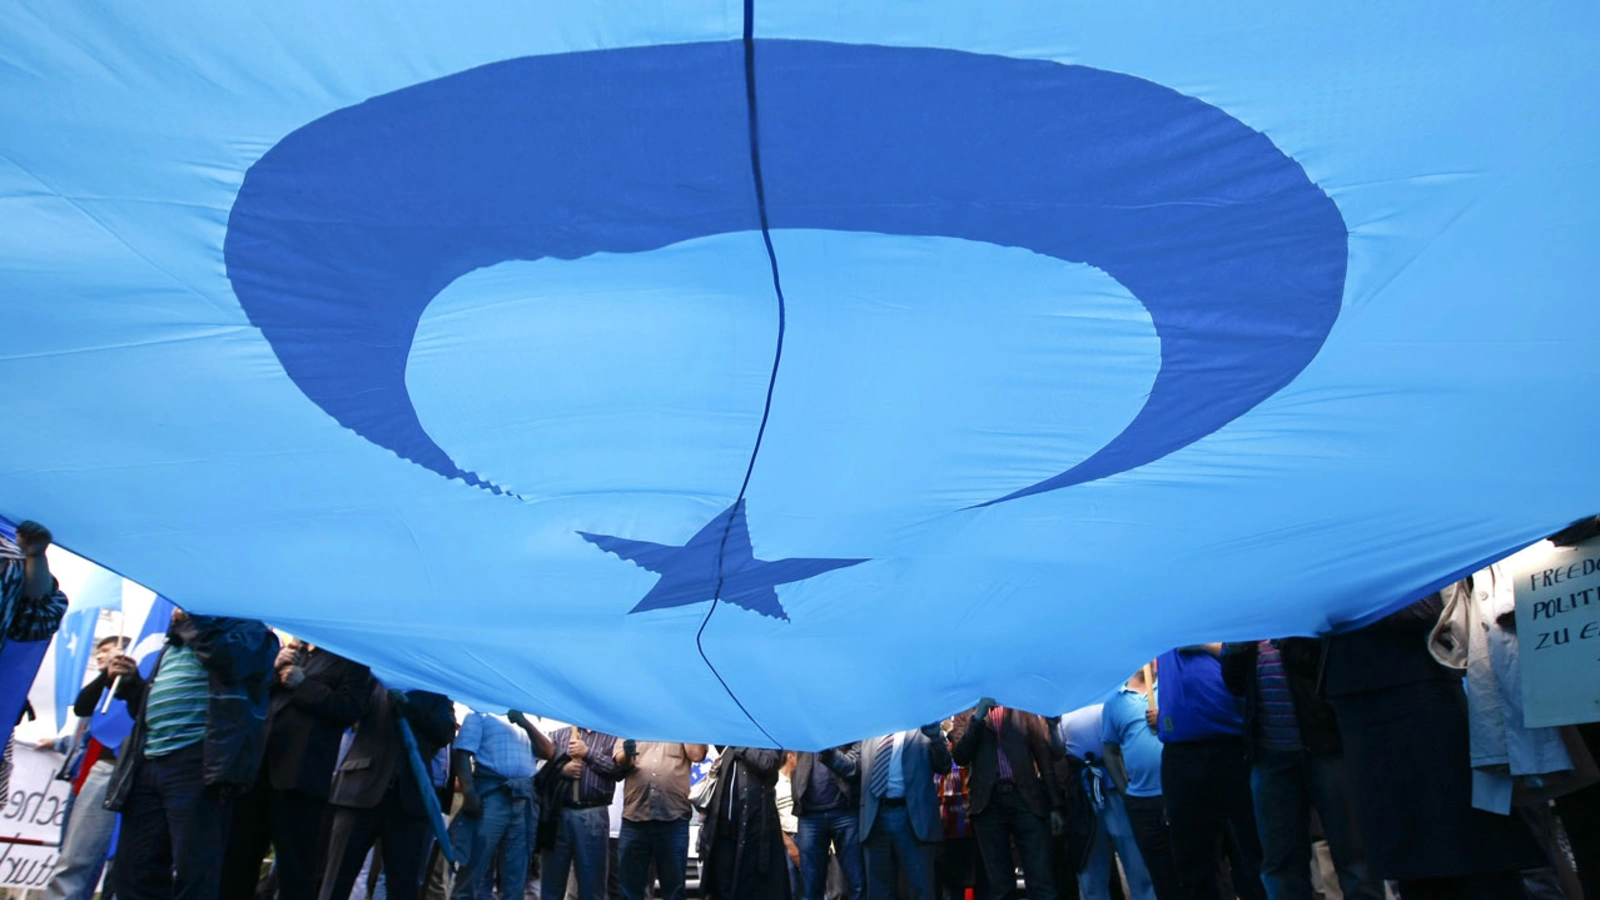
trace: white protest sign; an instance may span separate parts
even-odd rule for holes
[[[4,807],[0,809],[0,887],[41,888],[48,882],[55,864],[71,785],[54,777],[64,761],[62,755],[51,751],[41,751],[24,744],[13,744],[13,768]]]
[[[71,784],[54,778],[65,760],[62,755],[52,751],[42,751],[23,744],[13,746],[14,764],[5,805],[0,810],[0,840],[58,845],[65,820],[66,806]]]
[[[1547,542],[1530,548],[1514,558],[1517,632],[1522,670],[1524,724],[1528,727],[1558,726],[1600,720],[1600,538],[1573,547],[1557,548]]]
[[[58,847],[44,846],[0,842],[0,888],[44,889],[49,883],[57,861]]]

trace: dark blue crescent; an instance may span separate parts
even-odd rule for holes
[[[1266,137],[1212,106],[1141,78],[1091,68],[935,49],[756,39],[760,147],[770,226],[951,237],[1015,247],[1101,268],[1146,305],[1161,342],[1161,365],[1146,404],[1116,438],[1073,468],[992,502],[1088,482],[1149,463],[1214,432],[1287,385],[1318,353],[1340,310],[1347,261],[1347,229],[1333,201]],[[407,359],[419,319],[432,298],[462,274],[505,261],[647,251],[698,237],[760,228],[752,175],[741,41],[643,47],[513,59],[419,84],[326,115],[287,136],[249,169],[231,212],[225,244],[226,267],[239,301],[301,391],[338,421],[373,442],[444,476],[499,490],[456,464],[423,430],[404,384]]]

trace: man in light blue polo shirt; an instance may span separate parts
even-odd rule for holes
[[[1170,837],[1165,821],[1161,776],[1163,745],[1156,733],[1152,685],[1147,684],[1145,670],[1140,670],[1103,706],[1101,735],[1108,771],[1121,793],[1134,837],[1156,895],[1162,899],[1176,895],[1176,878],[1173,868]]]
[[[451,895],[456,900],[469,900],[478,894],[479,882],[494,870],[497,856],[499,860],[501,898],[522,898],[526,885],[531,833],[535,823],[533,780],[536,757],[549,759],[553,750],[549,740],[520,713],[513,711],[509,719],[477,711],[465,718],[453,746],[454,772],[462,784],[463,806],[452,825],[452,842],[467,854]]]

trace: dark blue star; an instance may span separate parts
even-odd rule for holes
[[[719,594],[719,559],[721,564],[720,594],[721,600],[767,616],[789,621],[775,590],[776,585],[805,580],[825,572],[857,565],[868,560],[795,558],[772,561],[755,559],[742,499],[712,519],[682,547],[581,532],[577,534],[598,547],[662,577],[629,613],[684,606],[709,601]]]

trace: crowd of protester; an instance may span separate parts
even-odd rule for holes
[[[465,714],[442,694],[388,689],[363,665],[301,641],[281,642],[261,621],[176,613],[149,678],[116,638],[102,640],[75,712],[86,719],[110,695],[133,715],[133,731],[119,747],[75,746],[74,801],[49,898],[87,900],[98,888],[120,900],[365,900],[468,900],[685,898],[694,828],[699,893],[714,900],[972,900],[1084,898],[1258,900],[1600,897],[1600,787],[1592,756],[1597,726],[1552,731],[1566,754],[1535,779],[1480,766],[1463,671],[1471,672],[1468,634],[1450,627],[1515,628],[1503,609],[1474,618],[1466,610],[1502,603],[1489,568],[1374,623],[1326,637],[1178,647],[1143,666],[1102,703],[1049,719],[986,699],[944,721],[817,752],[640,741],[567,725],[547,733],[521,712]],[[0,555],[9,632],[35,638],[66,603],[41,562],[49,531],[28,523],[20,552]],[[1592,521],[1556,539],[1578,541],[1600,531]],[[620,836],[611,840],[611,807],[622,791]]]

